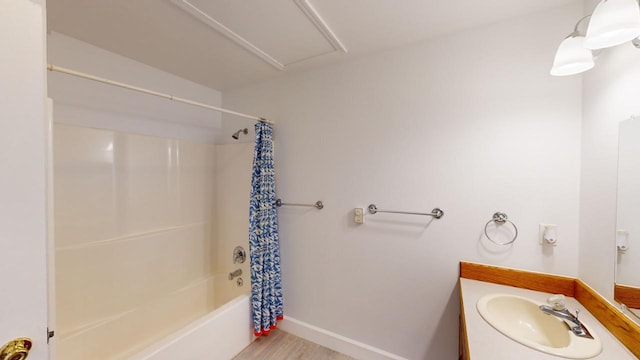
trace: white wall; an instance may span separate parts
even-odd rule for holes
[[[633,47],[630,42],[622,45],[602,51],[596,60],[596,67],[583,75],[583,121],[581,187],[580,202],[580,262],[579,277],[609,299],[613,300],[614,263],[616,256],[615,244],[617,167],[618,145],[618,123],[640,113],[640,50]],[[588,1],[586,9],[593,9],[596,1]]]
[[[286,316],[410,359],[454,359],[457,355],[458,261],[467,260],[574,276],[578,273],[578,214],[580,167],[581,85],[580,77],[552,78],[548,73],[557,46],[583,12],[581,1],[572,5],[361,58],[342,64],[223,93],[223,106],[275,119],[276,160],[279,196],[289,202],[326,202],[324,211],[283,208],[279,211]],[[495,211],[506,211],[521,232],[513,247],[494,247],[480,237],[484,226]],[[382,214],[366,216],[366,225],[352,223],[352,210],[372,203],[386,209],[429,211],[437,205],[446,211],[443,219],[431,221],[425,217]],[[556,248],[540,247],[536,241],[540,222],[559,224],[559,243]]]
[[[202,141],[214,141],[221,135],[222,126],[220,113],[174,102],[168,100],[54,72],[49,72],[49,96],[54,99],[54,122],[93,127],[155,136]],[[168,94],[201,102],[215,106],[220,106],[221,96],[220,92],[203,86],[91,45],[58,33],[52,33],[47,37],[48,47],[48,60],[51,64]]]

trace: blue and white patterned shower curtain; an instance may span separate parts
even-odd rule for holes
[[[254,331],[255,336],[266,335],[276,327],[277,321],[283,319],[283,308],[280,267],[280,258],[276,204],[274,163],[273,154],[272,125],[265,123],[258,123],[255,125],[256,137],[252,177],[252,187],[250,201],[250,219],[249,234],[251,273],[251,285]]]

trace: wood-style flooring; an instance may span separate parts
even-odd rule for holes
[[[308,360],[355,360],[355,359],[327,348],[277,329],[275,329],[267,336],[261,336],[234,358],[233,360],[253,360],[257,359],[264,360],[289,360],[293,359]]]

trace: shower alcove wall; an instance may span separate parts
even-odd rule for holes
[[[253,147],[252,132],[236,142],[225,132],[219,115],[116,88],[49,73],[49,95],[53,100],[53,171],[54,175],[55,317],[57,360],[126,359],[250,290],[248,262],[233,265],[232,250],[238,244],[248,249],[248,210]],[[121,79],[160,90],[182,91],[185,96],[219,104],[219,93],[56,33],[48,38],[50,62],[89,72],[103,71],[102,76]],[[228,273],[238,268],[243,269],[244,287],[228,279]],[[251,330],[246,322],[247,337]]]
[[[240,289],[226,277],[234,265],[231,260],[233,247],[246,241],[251,145],[247,144],[213,145],[57,124],[54,128],[54,169],[55,215],[58,358],[67,360],[80,359],[103,359],[126,356],[203,316],[248,289],[248,283]],[[246,263],[241,266],[246,275],[248,268]]]

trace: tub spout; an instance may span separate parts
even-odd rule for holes
[[[237,277],[241,275],[242,275],[242,269],[239,268],[234,271],[229,273],[229,277],[228,275],[229,280],[232,280]]]

